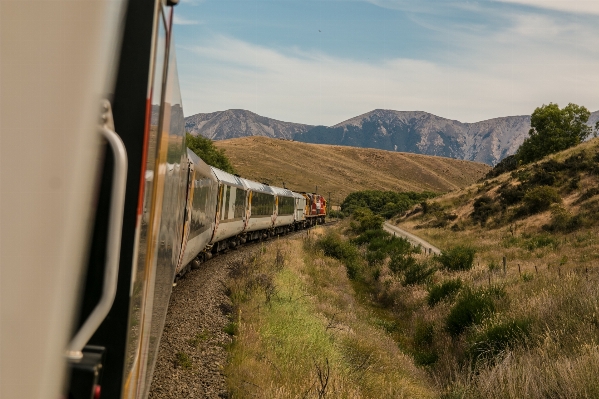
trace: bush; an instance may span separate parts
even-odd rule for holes
[[[543,226],[544,229],[550,231],[567,232],[571,232],[576,230],[581,227],[584,223],[584,219],[582,215],[578,215],[572,216],[566,209],[559,205],[555,204],[551,208],[551,222],[548,224]]]
[[[531,127],[529,134],[517,151],[516,158],[523,163],[529,163],[540,159],[547,155],[567,149],[580,143],[586,139],[592,131],[592,127],[585,125],[591,113],[585,107],[570,103],[561,110],[557,104],[550,103],[535,109],[531,116]]]
[[[460,296],[455,304],[450,311],[445,322],[445,329],[453,336],[458,336],[467,328],[480,322],[495,311],[495,305],[493,299],[493,293],[489,290],[480,290],[465,289]]]
[[[415,258],[410,255],[396,254],[398,255],[393,256],[388,267],[394,274],[403,277],[402,283],[404,286],[421,284],[427,281],[431,275],[433,275],[436,269],[425,262],[419,263]]]
[[[513,205],[519,203],[523,198],[525,194],[524,186],[520,185],[515,186],[508,184],[510,183],[505,183],[498,189],[498,193],[500,197],[500,202],[506,206]]]
[[[424,201],[420,203],[422,210],[423,214],[427,214],[442,211],[442,207],[439,203],[426,201]]]
[[[350,241],[354,244],[359,245],[367,244],[366,249],[366,258],[370,265],[374,265],[381,264],[388,256],[392,257],[399,254],[403,255],[412,253],[414,251],[408,241],[403,238],[393,236],[384,230],[380,229],[381,230],[369,230],[365,231],[357,237]]]
[[[435,350],[430,347],[433,345],[434,333],[434,325],[429,322],[421,322],[416,325],[413,340],[415,349],[413,353],[414,360],[417,365],[424,366],[430,365],[436,362],[439,356]]]
[[[361,233],[370,230],[382,230],[382,228],[384,221],[382,217],[375,214],[368,208],[359,208],[354,211],[353,218],[358,224],[352,221],[351,225],[352,229],[357,233]]]
[[[393,256],[390,261],[388,266],[391,271],[396,274],[400,274],[412,267],[417,263],[416,259],[411,256],[407,256],[403,254],[398,254]]]
[[[522,319],[516,319],[489,326],[482,332],[476,335],[471,341],[469,353],[475,362],[482,359],[491,359],[507,348],[513,348],[518,345],[523,344],[530,335],[531,325],[530,320]]]
[[[415,262],[406,268],[403,272],[404,279],[402,283],[404,286],[413,285],[423,284],[435,273],[436,269],[425,262],[421,263]]]
[[[499,176],[501,174],[515,170],[518,168],[518,161],[514,154],[506,157],[502,160],[492,169],[485,175],[484,179],[488,179]]]
[[[489,218],[494,215],[501,211],[501,206],[494,201],[491,197],[485,195],[480,197],[473,202],[474,210],[470,217],[475,221],[481,223],[481,226],[485,226],[486,223]]]
[[[175,365],[178,366],[182,367],[184,369],[191,369],[193,365],[192,360],[189,355],[183,352],[177,352],[175,356],[176,358]]]
[[[355,279],[358,275],[360,263],[359,260],[359,251],[353,244],[347,241],[343,241],[337,234],[328,234],[316,241],[316,247],[323,250],[324,254],[337,259],[341,261],[346,267],[348,278]]]
[[[558,248],[559,243],[556,239],[549,235],[545,234],[534,236],[529,239],[525,242],[525,248],[531,251],[540,248],[551,246],[554,250]]]
[[[462,287],[463,283],[460,279],[455,279],[446,281],[440,284],[436,284],[429,287],[428,291],[427,300],[429,307],[433,307],[438,303],[447,298],[453,298],[459,291]]]
[[[456,246],[454,247],[442,252],[441,255],[437,256],[437,259],[442,266],[444,268],[451,271],[470,270],[473,266],[474,256],[476,252],[473,248],[466,246]]]
[[[190,149],[205,162],[210,165],[232,174],[235,174],[236,172],[229,160],[226,156],[224,150],[215,147],[212,140],[201,136],[194,136],[186,132],[186,146]]]
[[[346,214],[352,214],[356,209],[363,208],[368,208],[375,214],[380,215],[386,218],[390,218],[398,214],[405,212],[414,205],[426,199],[437,195],[430,192],[400,192],[373,190],[365,190],[363,191],[353,192],[346,197],[341,205],[342,211]]]
[[[523,198],[524,206],[523,210],[530,215],[548,210],[551,205],[555,203],[561,203],[561,197],[555,188],[544,186],[539,186],[528,191]]]

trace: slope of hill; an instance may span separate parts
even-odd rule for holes
[[[448,397],[495,398],[599,397],[596,374],[599,370],[598,316],[599,300],[599,239],[599,139],[592,140],[516,170],[430,200],[425,209],[417,206],[397,221],[401,227],[427,240],[445,252],[444,260],[459,259],[454,269],[440,267],[426,283],[401,292],[401,301],[419,306],[405,307],[410,310],[397,316],[414,324],[425,319],[434,333],[423,348],[436,355],[426,367],[448,392]],[[449,341],[461,343],[447,351]],[[438,297],[430,306],[434,288]],[[455,321],[463,314],[476,316]],[[487,306],[485,313],[477,313],[482,306]],[[429,305],[420,299],[428,295]],[[455,365],[450,371],[446,365]]]
[[[350,192],[369,189],[405,191],[424,191],[445,192],[471,184],[483,176],[490,168],[484,164],[446,158],[352,147],[321,145],[258,137],[248,137],[215,142],[217,147],[225,150],[228,157],[241,175],[250,179],[280,186],[285,182],[288,188],[298,191],[314,191],[318,185],[318,193],[330,193],[334,204],[340,202]]]
[[[293,135],[307,131],[314,126],[295,123],[284,122],[258,115],[249,111],[237,109],[230,110],[204,114],[200,113],[185,118],[185,127],[187,132],[194,135],[200,134],[205,137],[215,140],[221,140],[240,137],[253,136],[261,136],[291,139]]]

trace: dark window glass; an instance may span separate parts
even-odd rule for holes
[[[275,203],[275,197],[269,194],[257,192],[252,192],[251,213],[252,217],[263,216],[269,216],[273,214],[274,207]]]
[[[294,199],[291,197],[287,197],[282,196],[278,197],[278,215],[292,215],[294,211]]]
[[[203,178],[205,179],[195,180],[193,186],[193,194],[191,215],[189,240],[195,237],[205,231],[209,227],[208,220],[206,220],[206,213],[208,209],[208,201],[211,188],[211,182],[210,178]]]
[[[235,219],[239,218],[243,218],[245,213],[245,201],[246,193],[243,189],[239,188],[236,188],[235,193],[235,198],[234,217]]]

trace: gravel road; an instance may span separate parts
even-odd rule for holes
[[[437,255],[441,253],[440,249],[436,247],[424,240],[402,229],[387,222],[385,222],[383,227],[385,231],[393,234],[397,234],[398,236],[406,238],[412,245],[416,246],[420,245],[423,249],[430,249],[433,253]]]
[[[216,257],[202,265],[200,269],[192,271],[179,281],[173,289],[166,318],[165,327],[161,340],[149,398],[153,399],[194,398],[228,398],[222,369],[226,363],[227,355],[225,346],[231,342],[231,337],[222,330],[229,322],[229,315],[232,310],[230,300],[225,294],[224,283],[228,280],[229,264],[245,254],[249,250],[245,248]]]

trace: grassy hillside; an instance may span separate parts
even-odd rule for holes
[[[426,239],[449,254],[458,246],[474,255],[472,265],[456,271],[443,267],[439,259],[438,268],[426,283],[403,287],[394,281],[392,273],[382,271],[389,281],[382,286],[380,295],[395,298],[391,307],[406,325],[404,333],[414,351],[429,354],[426,368],[447,392],[447,398],[546,398],[550,397],[599,398],[599,386],[596,379],[599,369],[599,139],[595,139],[519,169],[431,200],[424,206],[418,206],[397,221],[398,225]],[[423,327],[426,331],[426,341],[418,340]]]
[[[360,190],[371,189],[402,191],[423,191],[446,192],[469,185],[481,178],[491,168],[484,164],[446,158],[352,147],[310,144],[256,136],[215,142],[217,147],[224,150],[238,172],[242,177],[281,186],[284,181],[288,188],[298,191],[314,191],[317,184],[319,193],[330,193],[335,205],[351,192]]]

